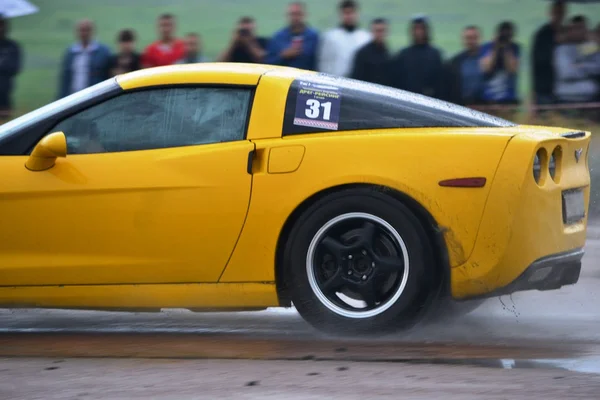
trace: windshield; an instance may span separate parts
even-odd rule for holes
[[[118,86],[115,79],[111,78],[58,100],[44,106],[0,126],[0,141],[10,136],[14,133],[37,123],[52,115],[60,113],[84,101],[108,92]]]

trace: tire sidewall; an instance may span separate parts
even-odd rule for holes
[[[326,332],[345,333],[380,333],[404,327],[409,327],[416,323],[429,291],[427,275],[432,272],[428,260],[431,253],[428,239],[417,218],[398,200],[373,189],[352,189],[327,196],[314,204],[298,220],[287,243],[285,253],[286,273],[293,303],[297,310],[309,323]],[[352,212],[361,212],[374,215],[388,222],[398,233],[408,249],[409,271],[406,285],[399,299],[386,310],[372,317],[366,318],[351,318],[340,315],[331,310],[318,299],[309,283],[306,258],[310,243],[320,228],[335,217]]]

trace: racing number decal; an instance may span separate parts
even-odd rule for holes
[[[294,125],[304,126],[332,130],[337,130],[338,128],[341,99],[339,88],[335,87],[307,82],[299,82],[299,87],[296,102],[296,111],[294,121]]]
[[[305,104],[309,107],[305,111],[306,117],[313,119],[319,118],[320,114],[320,108],[323,107],[323,120],[330,121],[332,103],[330,102],[320,103],[319,100],[313,99],[308,99]]]

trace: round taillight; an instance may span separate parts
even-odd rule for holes
[[[542,165],[542,163],[545,157],[545,153],[544,149],[540,149],[536,152],[533,165],[533,175],[535,182],[539,184],[541,179]]]
[[[543,147],[538,149],[535,155],[533,166],[533,176],[536,183],[540,186],[544,186],[548,175],[549,167],[549,158],[548,151]]]
[[[562,158],[562,150],[560,146],[557,146],[553,151],[549,161],[549,173],[552,179],[556,182],[558,182],[560,178],[560,166]]]

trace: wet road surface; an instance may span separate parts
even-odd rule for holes
[[[357,384],[353,376],[385,374],[393,370],[414,389],[416,398],[424,393],[437,398],[436,393],[456,394],[457,398],[471,398],[471,387],[479,387],[487,394],[495,393],[502,398],[521,398],[503,393],[495,374],[519,371],[518,377],[541,383],[528,390],[525,380],[519,393],[539,396],[541,387],[553,389],[543,398],[598,398],[600,391],[600,229],[590,232],[581,278],[578,284],[549,292],[525,292],[489,300],[474,312],[459,319],[422,325],[406,333],[393,335],[375,340],[325,336],[308,326],[294,310],[274,309],[250,313],[194,313],[184,310],[167,310],[161,313],[120,313],[52,310],[0,310],[0,357],[11,357],[0,359],[0,398],[27,398],[18,388],[5,397],[2,391],[31,368],[35,382],[68,377],[54,370],[69,365],[73,385],[96,376],[99,369],[114,369],[126,375],[139,369],[138,378],[155,384],[150,377],[164,368],[174,368],[177,362],[183,372],[191,368],[196,373],[210,368],[214,385],[208,392],[217,397],[218,382],[226,387],[234,380],[241,393],[266,398],[281,396],[293,399],[293,390],[284,393],[276,390],[276,381],[289,389],[290,379],[298,384],[319,387],[318,380],[323,375],[334,377],[341,374],[336,368],[352,368],[342,380],[352,382],[340,394]],[[139,387],[124,398],[149,397]],[[264,382],[246,393],[245,380]],[[420,370],[423,380],[421,387],[409,378]],[[271,379],[263,370],[279,370],[279,377]],[[95,398],[93,392],[81,389],[84,398]],[[382,393],[393,388],[380,381]],[[451,374],[466,374],[457,381],[452,381]],[[183,392],[172,398],[201,398],[187,397]],[[305,375],[315,369],[309,383]],[[289,373],[293,378],[283,378]]]

